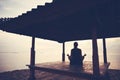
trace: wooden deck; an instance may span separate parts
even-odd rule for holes
[[[78,77],[89,78],[89,79],[93,77],[93,75],[92,62],[85,61],[83,65],[83,67],[77,66],[71,66],[70,67],[69,62],[50,62],[38,64],[35,65],[34,69],[36,70],[40,70],[53,73],[58,74],[66,75],[71,76]],[[101,77],[105,75],[110,64],[111,63],[103,64],[105,63],[100,63],[100,75]],[[29,65],[27,65],[30,67],[33,67]]]

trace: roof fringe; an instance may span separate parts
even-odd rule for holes
[[[52,3],[54,1],[50,2],[46,2],[45,5],[37,5],[37,7],[36,8],[32,8],[32,9],[26,12],[21,14],[22,15],[17,15],[19,16],[15,18],[17,18],[30,13],[37,10],[39,8],[47,7],[45,6],[48,5]]]

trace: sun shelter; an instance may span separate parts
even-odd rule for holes
[[[57,70],[56,69],[44,68],[46,66],[41,67],[37,67],[35,64],[35,49],[34,51],[35,45],[35,37],[51,40],[61,42],[59,43],[63,43],[63,46],[62,61],[65,62],[65,42],[69,41],[80,40],[92,39],[93,53],[92,67],[93,71],[93,76],[98,78],[100,75],[99,58],[98,54],[97,41],[98,38],[102,38],[103,39],[104,57],[104,62],[107,66],[106,71],[108,67],[108,66],[106,50],[105,38],[116,37],[120,37],[120,32],[119,27],[120,23],[118,17],[119,16],[120,16],[118,9],[120,8],[119,6],[119,2],[116,0],[99,0],[101,1],[95,0],[89,1],[91,0],[65,0],[67,1],[59,0],[52,0],[54,1],[50,4],[47,3],[45,6],[38,6],[37,8],[27,12],[14,18],[1,18],[0,21],[0,28],[1,30],[9,32],[23,35],[32,36],[32,42],[31,55],[30,66],[29,64],[30,70],[30,79],[33,80],[35,77],[35,69],[39,70],[40,69],[51,72],[60,73],[65,73],[65,71]],[[72,74],[81,76],[73,72],[66,71],[66,74]],[[85,75],[84,74],[83,72],[81,75]],[[90,76],[89,75],[89,74],[85,74],[86,75]]]

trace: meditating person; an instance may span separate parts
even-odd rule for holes
[[[67,54],[69,55],[67,55],[70,61],[70,65],[77,65],[82,66],[83,64],[84,56],[85,58],[86,54],[83,56],[82,57],[82,53],[81,49],[78,48],[78,43],[76,42],[74,42],[74,47],[71,51],[71,55]]]

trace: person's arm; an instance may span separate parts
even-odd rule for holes
[[[86,55],[85,53],[82,57],[82,51],[80,48],[80,53],[81,53],[80,55],[82,58],[82,61]]]
[[[80,53],[81,58],[82,56],[82,51],[83,50],[79,49]]]
[[[69,60],[71,60],[71,57],[68,53],[67,55]]]
[[[85,53],[82,57],[82,59],[83,61],[86,55]]]

